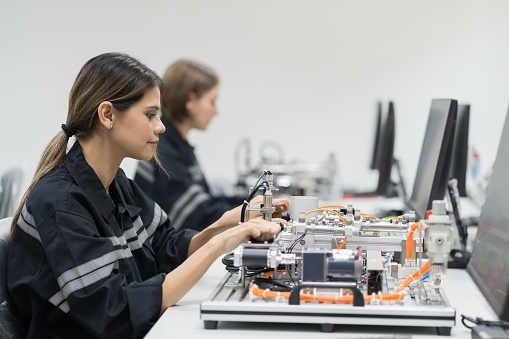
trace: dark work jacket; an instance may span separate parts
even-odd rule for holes
[[[171,271],[186,259],[190,239],[196,233],[190,230],[177,232],[171,226],[166,213],[148,197],[119,169],[109,189],[111,198],[107,194],[100,180],[84,158],[79,142],[75,142],[64,165],[40,180],[29,196],[15,229],[8,258],[8,287],[11,298],[20,316],[29,338],[127,338],[144,336],[159,317],[162,300],[162,284],[166,273]]]
[[[147,162],[139,161],[134,180],[139,186],[167,212],[175,229],[187,228],[202,230],[220,218],[224,212],[242,204],[244,197],[218,197],[211,194],[208,184],[201,170],[194,152],[194,148],[183,138],[173,124],[163,117],[162,120],[167,132],[160,134],[160,140],[158,144],[158,152],[160,160],[169,177],[161,170],[153,159]]]

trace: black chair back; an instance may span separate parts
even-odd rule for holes
[[[13,217],[0,219],[0,338],[23,338],[24,336],[20,325],[12,311],[8,302],[7,275],[7,264],[10,239],[10,225]]]

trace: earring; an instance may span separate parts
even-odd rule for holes
[[[113,127],[111,123],[110,125],[110,129]]]

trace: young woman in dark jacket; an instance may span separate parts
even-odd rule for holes
[[[216,259],[252,237],[266,240],[278,233],[280,225],[257,219],[238,225],[238,211],[228,212],[201,232],[174,229],[166,213],[118,168],[125,157],[142,160],[157,159],[156,150],[160,135],[166,129],[159,118],[161,78],[137,60],[124,54],[108,53],[91,58],[79,72],[69,96],[69,108],[66,122],[44,151],[33,180],[13,218],[8,266],[8,287],[13,305],[29,338],[120,338],[143,337],[163,312],[186,294]],[[66,148],[72,136],[74,143],[67,153]],[[278,206],[279,213],[289,206],[282,204]]]

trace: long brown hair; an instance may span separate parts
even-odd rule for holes
[[[65,126],[68,132],[75,135],[77,139],[86,139],[90,136],[98,122],[97,109],[101,102],[108,101],[120,112],[124,112],[143,97],[146,91],[156,86],[163,91],[163,82],[159,76],[139,61],[125,54],[117,53],[106,53],[97,56],[87,61],[78,74],[69,95],[69,107]],[[67,158],[66,151],[69,137],[66,132],[60,131],[50,142],[43,152],[30,185],[24,194],[20,204],[13,217],[11,225],[11,238],[20,215],[28,197],[39,180],[64,164]],[[160,168],[163,168],[155,151],[154,156]]]
[[[219,83],[218,75],[210,68],[195,61],[185,59],[181,59],[170,65],[163,76],[165,87],[161,94],[161,111],[164,117],[170,121],[181,122],[189,116],[187,111],[186,104],[189,98],[190,93],[194,93],[198,99],[205,93],[211,89]]]

